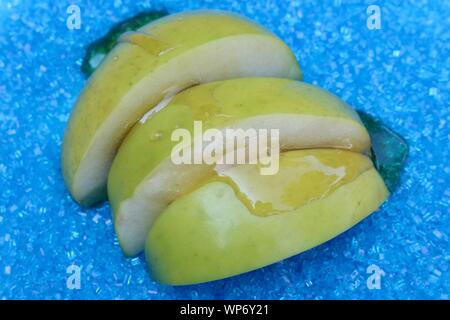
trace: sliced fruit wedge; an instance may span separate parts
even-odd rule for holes
[[[89,80],[78,100],[69,121],[63,144],[62,161],[63,173],[66,184],[73,198],[83,205],[90,205],[105,199],[107,175],[114,156],[118,147],[129,130],[147,111],[153,108],[161,101],[186,88],[195,84],[224,79],[254,76],[281,77],[300,79],[301,74],[294,56],[288,47],[278,38],[258,25],[239,16],[218,11],[197,11],[168,16],[151,23],[133,32],[124,34],[117,45],[107,56]]]
[[[277,175],[261,176],[255,166],[250,165],[238,166],[220,172],[195,190],[177,199],[157,218],[149,233],[146,246],[146,258],[154,279],[166,284],[183,285],[215,280],[250,271],[281,260],[309,249],[322,243],[345,231],[377,209],[389,195],[382,179],[374,168],[370,159],[364,155],[342,150],[322,149],[293,151],[282,153],[280,157],[280,169]]]
[[[223,131],[227,128],[253,129],[278,129],[281,150],[312,148],[333,148],[346,149],[363,153],[370,148],[370,137],[355,112],[345,103],[333,95],[317,87],[301,82],[283,79],[267,78],[246,78],[222,81],[200,85],[184,91],[176,96],[167,106],[136,125],[122,144],[111,168],[108,183],[108,195],[114,215],[115,228],[122,248],[127,255],[134,255],[143,250],[147,234],[154,219],[173,201],[181,195],[196,187],[200,182],[214,174],[215,165],[199,164],[176,164],[172,161],[171,154],[178,142],[171,139],[172,132],[176,129],[185,128],[194,137],[194,120],[202,120],[203,130],[213,128]],[[194,138],[192,144],[198,141]]]

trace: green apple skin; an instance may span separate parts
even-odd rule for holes
[[[126,255],[134,256],[144,249],[146,236],[153,220],[167,205],[182,194],[196,186],[198,182],[210,176],[214,169],[213,165],[176,165],[171,160],[171,151],[178,142],[171,140],[171,133],[178,128],[185,128],[193,134],[193,120],[202,120],[204,130],[211,128],[246,128],[279,129],[281,150],[327,147],[347,149],[357,152],[366,152],[370,146],[370,137],[355,112],[339,98],[315,86],[292,80],[272,78],[241,78],[204,84],[190,88],[175,96],[171,102],[161,110],[153,114],[145,121],[137,123],[122,144],[112,165],[108,180],[108,195],[114,216],[115,228],[122,248]]]
[[[62,160],[63,175],[67,186],[74,199],[81,204],[88,206],[105,199],[107,175],[117,149],[131,127],[148,111],[154,107],[164,98],[195,84],[224,79],[254,76],[281,77],[301,79],[301,73],[295,57],[287,46],[278,38],[258,25],[239,16],[218,11],[196,11],[168,16],[146,25],[135,32],[124,34],[115,48],[111,51],[91,77],[77,101],[70,118],[63,143]]]
[[[370,160],[362,155],[354,156],[353,161],[343,166],[347,170],[352,170],[349,166],[357,165],[355,178],[340,186],[331,193],[325,196],[306,203],[292,210],[268,216],[255,215],[240,199],[231,185],[220,181],[212,181],[204,184],[194,191],[181,197],[171,204],[156,220],[149,233],[146,245],[146,258],[153,278],[161,283],[173,285],[186,285],[216,280],[247,272],[268,265],[310,249],[329,240],[348,229],[377,209],[388,196],[388,192],[383,181],[373,166],[366,167]],[[341,166],[339,159],[344,155],[336,154],[336,167]],[[267,186],[274,189],[287,187],[283,184]],[[308,154],[310,150],[301,150],[298,156]],[[326,149],[326,152],[340,152]],[[284,170],[280,164],[280,173]]]

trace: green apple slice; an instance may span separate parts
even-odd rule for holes
[[[278,38],[258,25],[239,16],[218,11],[198,11],[168,16],[151,23],[133,32],[124,34],[115,48],[110,52],[90,79],[78,100],[70,118],[64,140],[62,156],[63,175],[67,186],[74,199],[85,206],[104,200],[106,193],[106,182],[109,169],[118,147],[129,130],[147,111],[153,108],[164,98],[195,84],[224,79],[253,76],[280,77],[300,79],[301,75],[296,59],[288,47]]]
[[[323,149],[293,151],[280,154],[280,173],[272,176],[261,176],[253,167],[237,166],[226,170],[194,191],[177,199],[157,218],[149,233],[146,245],[146,258],[154,279],[165,284],[178,285],[192,284],[224,278],[256,269],[305,251],[326,241],[345,231],[377,209],[389,195],[383,181],[368,158],[364,155],[342,150]]]
[[[202,120],[203,129],[215,128],[224,132],[224,128],[255,129],[278,129],[281,150],[312,148],[338,148],[361,152],[367,151],[370,146],[370,137],[355,112],[345,103],[333,95],[317,87],[293,80],[270,78],[243,78],[216,82],[200,85],[184,91],[176,96],[167,106],[136,125],[123,142],[112,165],[108,181],[108,195],[114,215],[115,228],[122,248],[127,255],[134,255],[143,250],[148,231],[155,217],[174,200],[214,173],[215,166],[204,164],[175,164],[171,158],[171,153],[177,142],[171,140],[171,133],[178,128],[185,128],[193,135],[194,120]]]

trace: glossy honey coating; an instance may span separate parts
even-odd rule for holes
[[[296,209],[311,202],[325,198],[341,186],[354,180],[363,172],[373,167],[370,159],[360,154],[341,150],[319,149],[312,149],[305,151],[294,151],[282,153],[279,160],[279,165],[282,169],[275,175],[259,175],[261,165],[241,165],[219,171],[205,183],[209,183],[213,181],[218,181],[226,183],[235,191],[236,195],[252,214],[263,216],[285,213]]]

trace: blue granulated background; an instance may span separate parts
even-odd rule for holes
[[[450,3],[446,1],[288,1],[160,1],[46,1],[0,0],[0,299],[182,299],[373,299],[415,299],[419,298],[448,299],[450,294],[450,214],[449,209],[450,187],[449,127]],[[410,145],[410,153],[400,187],[380,210],[347,232],[316,248],[271,266],[233,278],[195,286],[173,287],[156,284],[148,275],[143,257],[128,259],[122,255],[115,235],[108,205],[86,210],[72,201],[64,185],[60,171],[60,151],[63,134],[72,106],[85,81],[80,69],[86,46],[103,35],[116,23],[141,11],[164,8],[172,12],[201,8],[216,8],[234,11],[254,19],[280,36],[294,51],[304,71],[305,81],[317,84],[337,94],[352,105],[384,120],[386,124],[405,137]],[[81,9],[81,30],[70,30],[66,27],[67,7],[76,3]],[[381,30],[371,30],[366,26],[367,8],[371,3],[381,7]],[[81,267],[81,288],[72,290],[67,287],[67,268],[73,264]],[[379,289],[369,289],[367,268],[376,264],[383,272]]]

